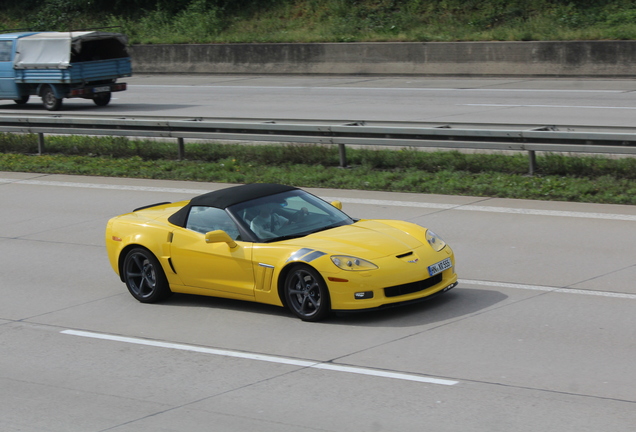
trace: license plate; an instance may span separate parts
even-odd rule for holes
[[[449,258],[444,259],[444,260],[432,265],[428,267],[428,271],[430,276],[433,276],[443,271],[452,267],[452,263],[450,258]]]
[[[95,87],[93,90],[94,93],[109,92],[110,90],[110,86],[102,86],[100,87]]]

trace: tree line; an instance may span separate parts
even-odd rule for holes
[[[268,0],[268,2],[259,2],[255,0],[92,0],[88,1],[83,0],[3,0],[0,3],[0,10],[9,11],[38,11],[42,9],[55,10],[62,12],[74,11],[95,14],[104,13],[108,14],[133,16],[154,10],[161,10],[171,13],[177,13],[185,9],[193,3],[201,3],[208,8],[218,8],[228,11],[240,9],[247,7],[253,7],[259,3],[263,5],[272,5],[282,0]]]
[[[297,0],[186,0],[80,0],[2,0],[0,4],[0,11],[14,10],[35,11],[46,9],[52,11],[57,10],[63,13],[73,11],[94,14],[106,13],[107,14],[135,16],[149,11],[160,10],[174,14],[186,9],[194,3],[200,4],[204,7],[222,10],[227,13],[235,12],[246,8],[253,9],[274,7],[278,4],[291,4],[297,2]],[[616,4],[634,3],[630,0],[540,0],[538,3],[560,5],[569,5],[579,8],[592,7],[599,7]],[[497,3],[507,7],[512,3],[516,3],[520,7],[533,8],[534,0],[465,0],[466,6],[470,8],[478,8],[480,4],[491,6]],[[379,0],[375,2],[398,8],[407,4],[444,3],[444,0]],[[352,6],[366,2],[363,0],[342,0],[342,4]],[[319,3],[320,0],[312,0]]]

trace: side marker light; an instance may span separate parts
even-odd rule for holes
[[[334,282],[350,282],[346,279],[333,277],[328,277],[328,280]]]

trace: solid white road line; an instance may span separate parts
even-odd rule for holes
[[[527,215],[577,218],[624,221],[636,221],[636,215],[603,213],[544,210],[521,208],[513,208],[489,206],[463,205],[405,201],[350,198],[344,197],[329,197],[323,196],[323,200],[330,201],[338,200],[344,203],[353,204],[373,205],[391,207],[402,207],[481,212]],[[145,192],[172,193],[194,195],[206,193],[210,189],[188,189],[142,186],[103,184],[36,180],[25,180],[0,178],[0,183],[11,183],[41,186],[67,187],[112,190],[121,190]]]
[[[559,293],[585,295],[604,297],[625,299],[636,300],[636,295],[632,294],[611,292],[590,290],[586,290],[554,287],[510,283],[461,279],[459,283],[471,285],[492,287],[497,288],[505,288],[529,290]]]
[[[589,109],[614,109],[635,110],[636,107],[630,106],[624,106],[620,107],[612,106],[586,106],[578,105],[572,106],[550,105],[540,105],[518,104],[458,104],[458,106],[465,106],[488,107],[513,107],[517,108],[520,107],[527,108],[525,107],[534,108],[557,108],[561,109],[563,108],[570,109],[574,108]]]
[[[582,218],[629,221],[636,221],[636,215],[583,212],[540,210],[534,209],[514,208],[487,206],[440,204],[434,203],[403,201],[363,199],[349,198],[321,197],[327,201],[338,200],[344,203],[374,205],[392,207],[400,207],[423,208],[448,210],[469,211],[512,214]]]
[[[540,92],[549,93],[574,93],[578,94],[583,93],[627,93],[633,90],[578,90],[556,89],[515,89],[493,88],[463,88],[409,87],[362,87],[340,86],[277,86],[225,85],[221,84],[215,85],[175,85],[129,84],[127,89],[132,89],[138,87],[181,88],[189,88],[196,90],[203,88],[213,88],[235,90],[245,89],[258,90],[335,90],[339,91],[343,90],[364,91],[384,91],[393,92],[397,91],[414,92],[433,92],[437,91],[452,92],[527,92],[536,93]]]
[[[451,386],[457,384],[459,381],[428,377],[405,373],[388,371],[373,369],[338,365],[329,363],[301,360],[289,358],[237,351],[209,348],[191,345],[173,343],[99,333],[71,330],[65,330],[60,333],[69,335],[127,343],[171,349],[228,357],[290,365],[294,366],[373,376],[377,377],[390,378],[424,383]]]
[[[11,183],[32,185],[41,186],[66,187],[110,190],[120,190],[146,192],[174,193],[191,194],[200,194],[208,192],[210,190],[198,189],[185,189],[173,188],[153,187],[137,186],[123,185],[103,184],[72,182],[53,181],[33,180],[23,180],[0,178],[0,183]]]

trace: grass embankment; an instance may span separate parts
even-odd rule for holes
[[[0,28],[32,28],[40,30],[63,30],[104,26],[120,26],[134,43],[326,42],[391,41],[492,41],[636,39],[636,4],[631,0],[358,0],[274,0],[266,2],[259,0],[184,0],[172,1],[132,0],[128,2],[84,2],[73,0],[27,1],[32,7],[26,7],[20,2],[13,0],[0,7]]]
[[[235,183],[274,182],[306,187],[334,188],[545,200],[624,204],[636,205],[636,158],[618,159],[547,154],[538,156],[539,173],[529,177],[527,155],[469,154],[452,151],[426,152],[410,149],[395,150],[347,149],[347,157],[350,167],[345,169],[339,168],[339,155],[336,146],[300,145],[186,144],[187,161],[178,161],[176,143],[130,140],[123,138],[83,137],[47,137],[47,155],[37,156],[37,136],[0,134],[0,171],[49,173]]]
[[[135,43],[429,41],[498,41],[601,39],[636,39],[636,3],[631,0],[429,0],[323,0],[276,0],[268,2],[257,0],[204,0],[105,2],[83,2],[71,0],[5,1],[0,6],[0,29],[29,28],[36,30],[63,30],[117,25]],[[444,152],[431,153],[412,150],[348,150],[349,169],[338,168],[339,158],[335,147],[305,146],[264,146],[193,144],[187,146],[188,161],[176,161],[176,145],[114,138],[47,137],[47,156],[33,156],[38,146],[34,136],[1,135],[0,142],[0,170],[241,183],[248,182],[282,182],[299,186],[342,188],[607,203],[636,204],[636,160],[631,158],[572,157],[553,154],[538,156],[539,173],[533,177],[527,177],[528,163],[525,155],[491,155]],[[139,3],[155,7],[138,7]]]

